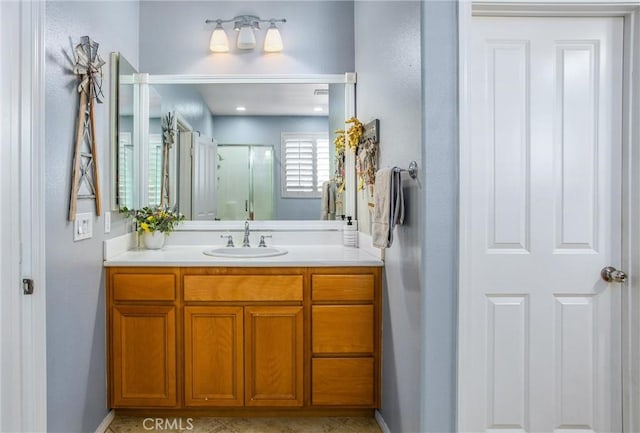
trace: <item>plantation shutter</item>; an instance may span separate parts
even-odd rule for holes
[[[160,203],[162,172],[162,158],[163,156],[161,134],[149,134],[149,165],[148,202],[150,206],[158,206]]]
[[[318,138],[316,141],[316,156],[317,178],[317,191],[321,192],[323,183],[330,180],[330,165],[329,142],[328,138]]]
[[[321,193],[322,182],[329,180],[330,175],[329,164],[329,142],[327,134],[317,133],[282,133],[282,197],[319,197]]]
[[[133,147],[130,132],[120,132],[119,135],[118,164],[119,173],[118,174],[118,203],[120,207],[133,208],[133,166],[134,162]]]

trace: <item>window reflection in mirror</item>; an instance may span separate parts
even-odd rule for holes
[[[113,165],[114,188],[115,208],[121,207],[134,208],[137,204],[137,197],[135,185],[136,179],[137,143],[134,134],[134,76],[137,72],[133,66],[119,53],[111,53],[111,60],[112,69],[111,74],[112,80],[111,84],[112,96],[118,103],[112,103],[112,107],[117,108],[116,112],[112,114],[112,135],[114,155],[111,157],[118,163]]]
[[[163,112],[162,114],[161,97],[152,85],[149,89],[148,149],[148,171],[149,175],[147,203],[151,206],[159,206],[161,197],[162,163],[163,154],[162,141],[162,129],[161,125]]]

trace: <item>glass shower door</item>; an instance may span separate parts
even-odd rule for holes
[[[271,220],[274,216],[273,160],[273,146],[225,145],[218,145],[218,180],[217,203],[218,215],[221,220]]]

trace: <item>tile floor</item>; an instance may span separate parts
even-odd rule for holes
[[[106,433],[145,433],[149,432],[194,433],[382,433],[374,418],[354,417],[315,417],[293,418],[245,418],[223,417],[181,417],[164,419],[117,416],[108,428]]]

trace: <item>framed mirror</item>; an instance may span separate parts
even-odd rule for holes
[[[134,85],[134,81],[137,71],[120,53],[114,52],[111,56],[111,84],[110,88],[111,112],[111,208],[117,210],[123,207],[132,208],[137,207],[139,200],[136,187],[138,176],[136,168],[139,163],[139,138],[134,123],[138,107],[134,104],[138,102],[137,90]]]
[[[138,161],[138,181],[115,176],[116,184],[137,184],[137,206],[156,204],[158,179],[157,168],[160,164],[156,125],[168,112],[176,117],[176,144],[169,155],[170,182],[173,199],[170,203],[201,227],[203,222],[238,220],[296,220],[319,221],[322,217],[322,182],[331,180],[334,174],[333,138],[335,129],[344,129],[344,120],[354,115],[355,87],[355,74],[335,75],[276,76],[262,75],[232,76],[137,75],[133,92],[138,95],[139,108],[135,113],[138,117],[140,144],[136,149]],[[328,219],[342,214],[355,215],[355,172],[353,155],[346,155],[346,187],[342,194],[340,206]],[[303,170],[292,169],[301,159],[309,163],[310,177],[305,180]],[[124,173],[120,166],[121,159],[116,151],[116,173]],[[115,205],[129,203],[118,195]],[[188,230],[195,225],[187,223],[182,226]],[[119,129],[118,136],[127,131]],[[120,189],[113,187],[119,195]]]

